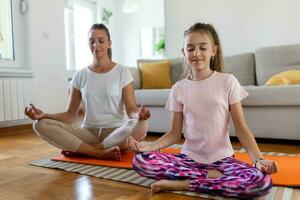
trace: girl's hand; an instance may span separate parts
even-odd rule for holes
[[[145,107],[142,105],[141,106],[139,109],[139,120],[148,120],[146,119],[150,118],[151,114],[149,110]]]
[[[132,136],[128,137],[127,141],[127,145],[130,150],[137,152],[148,152],[158,150],[159,146],[158,148],[156,144],[155,146],[155,142],[140,142],[136,140],[132,137],[130,137]]]
[[[37,120],[42,119],[45,115],[45,113],[41,110],[37,108],[32,104],[31,104],[25,108],[25,112],[24,112],[26,116],[27,116],[31,119],[33,120]]]
[[[261,171],[267,174],[271,174],[279,172],[278,171],[278,166],[276,162],[274,161],[263,159],[256,162],[255,167]]]

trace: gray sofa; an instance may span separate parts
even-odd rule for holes
[[[244,87],[248,91],[249,95],[242,103],[244,110],[247,123],[257,138],[266,138],[281,139],[300,140],[300,85],[276,86],[264,86],[265,82],[273,75],[285,70],[294,69],[300,69],[300,44],[292,45],[268,47],[258,49],[253,53],[248,53],[232,56],[225,57],[224,62],[224,71],[227,73],[232,73]],[[133,76],[136,89],[136,97],[138,106],[142,104],[150,109],[152,116],[150,120],[149,132],[164,132],[168,131],[170,124],[170,112],[164,108],[168,98],[170,89],[140,89],[141,85],[139,68],[130,68]],[[183,59],[171,59],[171,79],[173,83],[184,77],[185,67]],[[230,135],[235,135],[232,123],[230,124]],[[138,60],[138,63],[147,62],[153,62],[153,60]]]

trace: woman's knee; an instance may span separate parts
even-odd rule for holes
[[[41,136],[42,135],[46,132],[47,128],[51,122],[54,120],[46,119],[40,119],[42,120],[38,120],[34,121],[33,125],[33,129],[37,134]]]
[[[37,133],[39,129],[40,131],[40,129],[45,123],[44,124],[45,119],[40,119],[42,120],[38,120],[34,121],[33,126],[33,128]]]

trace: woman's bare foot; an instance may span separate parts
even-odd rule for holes
[[[163,180],[158,181],[152,184],[151,185],[151,189],[152,193],[156,193],[160,191],[169,190],[189,190],[189,180],[177,181],[172,181],[163,179]]]
[[[121,160],[121,155],[120,148],[117,146],[105,149],[98,145],[99,144],[94,144],[90,145],[88,144],[82,143],[79,147],[77,151],[78,153],[89,155],[89,156],[103,159],[114,160]]]
[[[115,160],[120,161],[121,159],[121,152],[119,147],[117,146],[112,147],[107,149],[99,149],[97,153],[94,154],[94,158],[95,157],[103,159]]]

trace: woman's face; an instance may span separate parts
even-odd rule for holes
[[[108,54],[107,53],[109,48],[111,48],[111,42],[108,38],[108,36],[105,31],[106,30],[96,29],[89,32],[89,46],[93,56],[99,58],[108,56]]]
[[[217,49],[217,47],[213,44],[211,39],[209,35],[207,33],[199,32],[191,32],[186,36],[184,40],[184,44],[183,53],[188,63],[192,68],[192,70],[201,70],[206,68],[210,68],[210,61],[212,56],[215,56]]]

